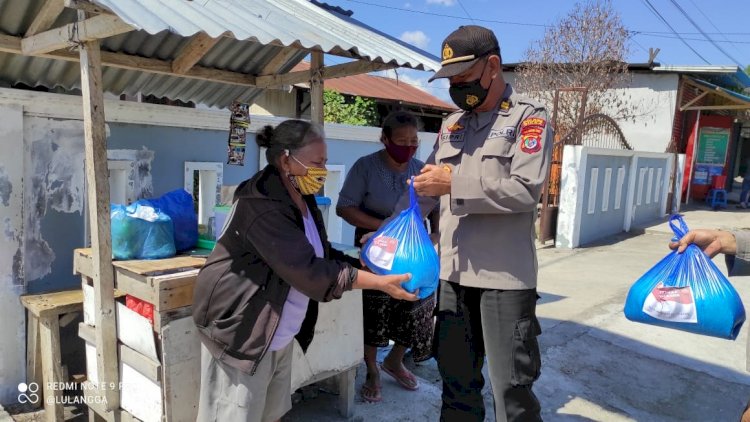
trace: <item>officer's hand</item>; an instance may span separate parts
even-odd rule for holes
[[[729,232],[717,230],[697,229],[690,231],[677,242],[670,243],[670,248],[677,249],[679,253],[683,253],[689,244],[695,244],[705,252],[709,257],[713,257],[719,253],[734,255],[736,252],[736,241],[733,234]]]
[[[440,167],[428,164],[423,167],[420,174],[414,178],[414,188],[417,194],[421,196],[428,196],[432,197],[450,194],[451,190],[451,171],[449,167]]]

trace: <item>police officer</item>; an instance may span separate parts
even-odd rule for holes
[[[462,26],[448,36],[442,44],[442,67],[430,80],[449,77],[451,98],[462,110],[449,115],[442,124],[434,150],[413,186],[421,198],[422,212],[426,213],[439,204],[440,255],[441,259],[439,299],[435,343],[438,365],[443,381],[441,421],[484,421],[485,411],[481,392],[484,384],[482,369],[486,356],[497,421],[541,421],[539,403],[531,388],[540,373],[540,352],[537,339],[542,330],[535,314],[537,274],[534,226],[539,201],[551,155],[552,133],[545,108],[540,104],[515,92],[503,79],[499,44],[493,32],[480,26]],[[399,207],[404,207],[407,202],[403,197]]]

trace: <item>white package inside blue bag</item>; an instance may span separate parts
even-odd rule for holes
[[[370,270],[379,275],[400,274],[410,273],[412,278],[408,281],[401,284],[405,290],[412,293],[419,289],[418,298],[423,299],[433,294],[438,285],[439,271],[439,258],[430,239],[424,224],[415,192],[410,184],[410,207],[402,212],[395,218],[376,232],[368,241],[363,248],[362,259]]]
[[[720,270],[698,246],[691,243],[683,253],[673,251],[637,280],[630,290],[625,303],[625,315],[629,320],[733,340],[736,338],[745,319],[745,310],[739,295]],[[682,238],[689,230],[681,216],[675,215],[670,218],[670,225],[677,239]]]

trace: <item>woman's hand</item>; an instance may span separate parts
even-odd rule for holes
[[[411,274],[400,274],[398,275],[390,275],[378,276],[379,280],[379,285],[378,289],[396,299],[411,301],[415,301],[418,300],[418,291],[411,293],[407,292],[402,286],[401,284],[411,279]]]
[[[360,238],[360,242],[363,247],[375,233],[375,231],[371,232],[369,232],[365,234]]]
[[[730,232],[718,230],[698,229],[691,230],[677,242],[671,242],[669,246],[672,249],[677,249],[679,253],[683,253],[689,244],[694,244],[704,251],[708,256],[712,258],[719,253],[734,255],[736,252],[736,240],[733,234]]]
[[[418,300],[417,292],[413,293],[407,292],[400,284],[411,279],[411,274],[387,275],[379,275],[361,270],[357,272],[357,277],[352,286],[353,289],[365,289],[381,291],[396,299],[411,301]]]

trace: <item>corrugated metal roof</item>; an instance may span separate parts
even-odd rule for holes
[[[750,109],[750,96],[728,90],[722,87],[717,85],[700,79],[694,78],[688,78],[695,83],[704,87],[710,90],[722,93],[726,95],[730,96],[739,102],[743,103]]]
[[[99,4],[109,8],[123,20],[140,30],[102,40],[102,50],[172,61],[193,34],[203,31],[215,38],[227,33],[197,64],[205,67],[258,75],[285,46],[303,47],[282,64],[278,73],[287,73],[310,52],[304,49],[322,50],[327,53],[399,65],[424,70],[435,70],[440,67],[435,57],[369,27],[333,9],[303,0],[95,0]],[[235,100],[251,101],[261,93],[260,89],[137,71],[103,67],[104,90],[117,95],[140,93],[223,107]],[[69,90],[80,88],[80,72],[78,63],[0,53],[0,80],[10,85],[19,82],[32,86],[59,87]],[[24,34],[45,0],[0,0],[0,33],[17,36]],[[75,10],[65,9],[54,25],[59,26],[76,20]]]
[[[729,87],[737,89],[744,89],[750,87],[750,77],[739,67],[735,65],[717,65],[715,66],[660,66],[653,69],[657,72],[667,72],[684,74],[697,76],[701,78],[706,79],[712,83],[720,85],[725,88]]]
[[[325,88],[334,90],[340,93],[364,97],[403,102],[412,105],[423,106],[446,111],[452,111],[458,109],[453,105],[445,102],[431,94],[409,84],[390,78],[364,74],[363,74],[325,80]],[[309,62],[304,61],[294,66],[293,71],[308,70],[310,66]]]
[[[256,41],[262,44],[280,43],[284,46],[300,46],[306,49],[322,50],[327,53],[395,64],[416,69],[436,71],[440,67],[435,57],[370,27],[350,17],[305,0],[95,0],[95,2],[109,8],[127,23],[152,35],[165,31],[188,37],[203,31],[215,39],[228,32],[234,39]]]

